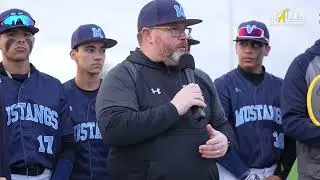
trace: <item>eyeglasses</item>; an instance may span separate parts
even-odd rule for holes
[[[19,14],[21,15],[12,15],[5,18],[0,24],[0,26],[4,26],[9,27],[19,25],[30,26],[34,26],[35,22],[32,18],[26,15],[25,15]]]
[[[239,38],[260,38],[264,39],[268,41],[268,40],[264,35],[264,30],[255,26],[254,26],[250,28],[248,27],[242,27],[238,29],[237,36]]]
[[[149,27],[152,29],[162,29],[170,31],[171,37],[174,37],[179,38],[183,36],[184,33],[187,36],[185,37],[190,37],[191,35],[192,28],[188,28],[184,27],[183,28],[179,27],[165,26],[156,26],[154,27]]]

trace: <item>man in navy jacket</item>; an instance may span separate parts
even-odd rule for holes
[[[307,94],[308,88],[313,79],[320,74],[320,40],[317,40],[314,45],[309,48],[303,53],[297,56],[290,65],[285,77],[284,80],[281,103],[283,119],[283,126],[285,133],[293,137],[297,140],[297,162],[299,179],[307,180],[320,179],[320,128],[312,123],[309,117],[307,109]]]

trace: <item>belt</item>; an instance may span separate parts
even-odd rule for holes
[[[46,168],[41,165],[34,165],[30,166],[26,168],[11,167],[10,169],[12,174],[26,175],[29,176],[36,176],[41,175],[44,171],[45,169]]]

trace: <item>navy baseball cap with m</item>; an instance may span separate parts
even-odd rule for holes
[[[250,40],[251,40],[259,42],[266,44],[270,44],[269,43],[270,38],[268,29],[266,25],[262,22],[251,20],[253,21],[249,21],[241,23],[238,28],[237,32],[237,36],[235,40],[233,41]]]
[[[153,0],[144,6],[141,10],[139,14],[137,28],[138,28],[138,32],[142,30],[143,27],[151,27],[181,22],[186,23],[186,26],[189,26],[197,24],[202,22],[202,20],[198,19],[187,19],[185,15],[184,11],[182,7],[177,1],[173,0]]]
[[[6,11],[5,11],[0,14],[0,34],[1,34],[9,30],[18,28],[22,28],[32,33],[33,34],[37,33],[39,30],[39,29],[35,27],[35,21],[34,21],[29,13],[23,10],[19,9],[10,9]]]
[[[74,32],[73,32],[71,40],[71,48],[74,49],[80,45],[81,45],[88,42],[95,41],[101,42],[107,47],[105,48],[110,48],[116,45],[117,43],[117,41],[113,39],[106,38],[105,35],[104,30],[103,32],[102,28],[97,25],[93,24],[87,24],[79,26]]]

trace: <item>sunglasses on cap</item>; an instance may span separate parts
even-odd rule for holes
[[[26,15],[20,14],[16,15],[11,15],[5,18],[0,24],[0,26],[10,27],[20,25],[29,26],[33,26],[35,25],[35,21],[30,17]]]
[[[242,27],[238,29],[237,36],[239,38],[260,38],[264,39],[268,41],[266,37],[264,35],[264,30],[255,26],[251,27],[249,27],[245,26],[247,27]]]

